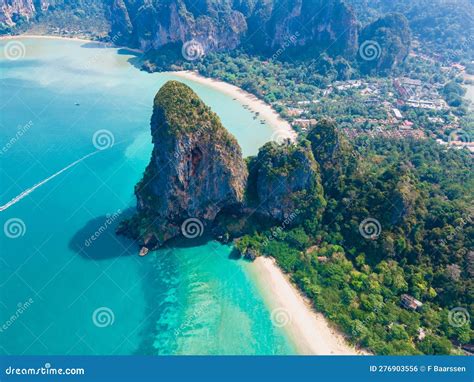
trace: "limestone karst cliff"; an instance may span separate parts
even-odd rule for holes
[[[47,3],[44,1],[39,2],[31,0],[0,0],[0,22],[6,25],[11,26],[15,25],[15,20],[22,17],[28,20],[36,14],[36,7],[38,4],[41,8],[42,5],[47,7]]]
[[[409,26],[405,16],[398,14],[387,15],[365,26],[362,30],[351,7],[343,0],[220,0],[212,1],[192,0],[0,0],[0,34],[29,31],[29,27],[37,26],[41,32],[52,31],[67,35],[81,34],[145,51],[149,61],[148,70],[165,69],[189,57],[201,57],[210,52],[242,49],[250,53],[270,57],[274,55],[303,59],[313,59],[324,54],[334,57],[343,57],[354,63],[357,58],[363,72],[389,72],[407,57],[411,42]],[[186,54],[181,55],[182,47]]]
[[[253,50],[270,53],[279,49],[291,38],[295,45],[294,53],[299,52],[298,47],[305,46],[310,51],[320,51],[328,48],[332,53],[353,56],[357,49],[357,25],[355,17],[350,8],[341,0],[285,0],[263,1],[238,0],[232,1],[202,1],[180,0],[173,1],[155,0],[145,3],[134,0],[114,0],[112,7],[112,34],[121,34],[122,42],[137,46],[143,49],[157,48],[170,43],[183,43],[190,40],[197,40],[205,51],[232,49],[243,44]]]
[[[293,45],[290,53],[295,55],[301,52],[301,47],[305,47],[305,54],[316,54],[322,51],[354,58],[357,48],[358,25],[352,11],[343,0],[269,0],[265,1],[245,0],[220,0],[214,1],[194,0],[43,0],[0,0],[0,23],[10,28],[35,19],[39,15],[56,14],[47,21],[48,26],[69,29],[63,19],[75,24],[82,19],[85,29],[97,29],[90,19],[94,18],[94,24],[109,25],[109,38],[116,43],[145,50],[155,50],[170,44],[180,45],[191,40],[199,42],[204,52],[227,50],[242,47],[257,52],[271,55],[291,40]],[[94,30],[83,30],[84,34],[94,33]]]
[[[268,216],[278,221],[283,221],[292,215],[299,220],[310,213],[315,219],[320,215],[325,204],[318,163],[315,160],[308,141],[303,141],[297,144],[288,141],[282,144],[274,142],[269,142],[260,149],[258,154],[250,163],[249,194],[253,195],[254,201],[250,200],[256,207],[258,213]],[[313,211],[308,210],[314,207]]]
[[[154,100],[154,107],[151,119],[151,135],[154,144],[150,162],[135,189],[137,200],[137,211],[135,215],[121,224],[117,231],[138,240],[143,248],[154,249],[176,236],[198,236],[186,231],[186,223],[192,221],[194,230],[199,230],[199,237],[204,229],[219,237],[236,237],[254,224],[260,225],[290,220],[287,224],[302,222],[309,225],[319,220],[326,205],[318,162],[315,160],[310,142],[306,140],[295,143],[290,141],[280,144],[273,142],[264,145],[256,156],[244,161],[240,147],[236,140],[224,127],[216,114],[212,112],[188,86],[176,81],[168,81],[158,92]]]
[[[242,157],[241,149],[236,140],[222,125],[218,116],[210,110],[188,86],[176,81],[169,81],[160,89],[155,98],[151,126],[152,139],[154,146],[150,162],[145,171],[143,178],[137,185],[135,191],[137,199],[138,214],[129,224],[125,223],[121,228],[131,235],[143,240],[143,244],[150,248],[157,247],[167,240],[179,235],[181,225],[188,219],[198,219],[202,230],[222,209],[238,205],[243,202],[247,176],[247,169]]]

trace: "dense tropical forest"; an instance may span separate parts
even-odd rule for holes
[[[288,218],[268,229],[251,228],[246,235],[237,240],[237,249],[248,257],[263,255],[273,256],[318,308],[341,327],[355,343],[378,354],[448,354],[456,351],[456,346],[472,342],[474,332],[469,324],[457,325],[453,317],[458,306],[473,312],[474,232],[472,221],[473,184],[472,159],[467,150],[445,149],[433,142],[408,140],[360,139],[352,145],[338,131],[333,122],[323,121],[307,134],[298,145],[310,146],[320,169],[322,186],[294,195],[299,202]],[[281,155],[276,169],[290,177],[295,170],[284,142],[280,147],[274,142],[262,148],[257,158]],[[420,301],[422,306],[413,310],[403,307],[403,294]]]
[[[274,12],[258,1],[203,2],[197,10],[189,0],[179,2],[179,17],[172,17],[167,2],[154,0],[141,5],[136,1],[71,0],[58,2],[34,14],[12,14],[12,20],[0,23],[0,34],[34,31],[75,37],[86,31],[86,36],[142,49],[145,57],[138,65],[148,71],[197,70],[200,74],[235,84],[269,103],[299,131],[298,143],[269,143],[260,149],[258,155],[247,160],[249,174],[246,201],[247,208],[265,210],[265,219],[246,218],[241,225],[233,219],[218,222],[221,237],[236,237],[236,248],[244,257],[272,256],[321,311],[341,328],[353,342],[377,354],[458,354],[461,346],[473,342],[474,334],[471,317],[474,313],[474,254],[472,153],[436,143],[434,137],[447,145],[453,132],[461,130],[469,142],[474,133],[474,117],[465,98],[465,73],[474,73],[474,6],[471,0],[349,0],[336,2],[342,18],[326,13],[311,31],[327,25],[339,31],[348,28],[354,32],[334,41],[327,39],[324,33],[301,35],[295,25],[286,22],[287,10]],[[410,99],[400,94],[398,81],[408,78],[411,83],[419,82],[416,100],[445,102],[442,107],[426,108],[409,106]],[[388,134],[401,131],[404,121],[423,133],[423,139],[377,137],[375,131]],[[185,42],[192,38],[199,43],[196,57],[186,57],[182,50]],[[258,195],[268,189],[283,190],[270,206]],[[375,47],[376,59],[364,57],[361,49],[368,40]],[[342,132],[351,130],[362,132],[349,141]],[[306,12],[300,12],[298,21],[308,21]],[[294,26],[280,35],[278,26]],[[275,213],[279,204],[287,207],[285,213]],[[326,9],[322,1],[305,2]],[[261,24],[265,25],[265,33],[255,33]],[[304,128],[295,123],[299,119],[306,121]],[[404,117],[395,119],[394,108]],[[172,31],[179,29],[185,31],[179,36]]]
[[[420,40],[426,49],[443,57],[449,57],[453,60],[467,60],[472,59],[474,52],[474,4],[469,0],[420,0],[416,1],[408,0],[387,1],[383,0],[348,0],[349,4],[353,7],[361,23],[367,23],[389,12],[398,12],[404,14],[407,18],[411,29],[416,38]]]

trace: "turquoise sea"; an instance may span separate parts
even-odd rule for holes
[[[0,354],[60,355],[65,354],[291,354],[296,352],[283,329],[272,326],[271,313],[247,270],[252,264],[228,258],[232,248],[215,242],[182,242],[139,258],[136,244],[114,234],[115,225],[135,207],[133,190],[149,159],[152,149],[149,128],[153,96],[168,79],[177,79],[171,74],[148,74],[139,70],[129,62],[135,59],[131,52],[84,42],[46,39],[0,40],[0,207],[37,184],[48,180],[0,213]],[[221,118],[223,123],[238,139],[246,156],[253,153],[273,135],[270,127],[259,123],[248,110],[228,96],[203,85],[185,80]],[[66,167],[106,144],[108,148],[86,158],[69,168]]]

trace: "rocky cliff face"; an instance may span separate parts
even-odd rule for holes
[[[243,35],[247,29],[246,20],[242,13],[234,9],[228,1],[220,1],[212,2],[204,1],[176,0],[172,1],[154,0],[145,3],[134,0],[113,0],[111,16],[112,28],[111,35],[121,35],[121,42],[134,45],[144,50],[155,49],[170,43],[182,43],[192,40],[198,41],[205,51],[210,51],[235,48],[240,42]]]
[[[271,53],[283,47],[287,50],[287,54],[298,55],[302,52],[301,47],[305,47],[304,55],[313,56],[323,51],[333,54],[339,54],[349,57],[353,57],[357,49],[357,36],[358,30],[356,19],[351,9],[341,0],[281,0],[275,1],[259,2],[249,20],[250,41],[256,49]],[[263,29],[264,33],[255,33]]]
[[[47,8],[47,3],[44,1],[22,0],[0,0],[0,22],[9,26],[13,26],[18,18],[23,17],[27,20],[33,17],[36,13],[36,6],[46,6]]]
[[[105,9],[109,7],[109,0],[0,0],[0,33],[18,32],[22,33],[32,27],[32,24],[38,24],[42,30],[55,29],[62,31],[74,31],[97,36],[97,25],[102,24],[107,25],[107,21],[105,15]],[[100,35],[104,38],[104,31],[108,34],[108,29],[104,27]]]
[[[357,163],[357,159],[354,155],[352,147],[345,137],[338,129],[334,121],[322,120],[309,132],[307,138],[311,144],[311,148],[315,158],[320,166],[323,184],[326,194],[339,197],[339,190],[343,189],[346,178],[356,171]]]
[[[211,111],[187,85],[174,81],[168,81],[155,96],[153,114],[151,120],[151,129],[154,146],[150,162],[141,181],[137,184],[135,192],[138,204],[138,216],[131,224],[139,227],[140,232],[133,234],[143,240],[145,245],[150,248],[157,247],[167,240],[179,235],[183,222],[190,219],[196,219],[204,226],[211,222],[222,209],[240,205],[243,200],[247,177],[247,171],[239,145],[233,136],[225,130],[216,114]]]
[[[271,1],[230,0],[226,1],[184,0],[152,0],[144,4],[135,0],[114,0],[112,7],[112,35],[121,34],[123,43],[133,44],[143,49],[156,49],[169,43],[182,43],[192,40],[198,41],[205,51],[232,49],[241,44],[266,53],[274,52],[283,47],[287,48],[290,40],[294,55],[298,52],[298,47],[304,46],[317,52],[327,49],[331,52],[348,56],[353,56],[357,48],[357,24],[353,13],[343,0],[279,0]]]
[[[375,21],[362,30],[360,38],[360,46],[358,58],[361,63],[362,72],[369,73],[373,72],[378,73],[383,72],[387,73],[405,60],[409,53],[411,42],[411,34],[407,19],[404,15],[397,13],[389,14]]]
[[[255,199],[254,203],[258,212],[279,221],[283,221],[291,216],[299,220],[304,216],[312,215],[311,218],[318,218],[325,204],[318,164],[314,158],[308,141],[304,141],[297,144],[291,143],[278,144],[274,142],[268,143],[261,148],[258,155],[250,164],[249,188]],[[316,210],[310,211],[315,206]]]
[[[194,237],[206,227],[217,237],[239,236],[248,230],[254,231],[256,225],[263,226],[277,222],[287,226],[298,223],[313,226],[319,222],[326,205],[318,162],[314,156],[311,142],[303,139],[297,143],[287,142],[280,144],[269,142],[261,148],[257,156],[250,158],[246,164],[243,159],[240,147],[235,139],[222,125],[217,115],[210,110],[188,86],[176,81],[169,81],[160,89],[155,98],[151,126],[152,140],[154,145],[150,162],[141,181],[136,185],[135,192],[137,199],[137,214],[120,225],[118,232],[138,239],[145,252],[160,246],[166,241],[180,235]],[[186,231],[187,222],[193,223],[193,232]]]
[[[191,42],[190,51],[183,54],[186,59],[198,58],[207,52],[229,50],[242,47],[249,51],[269,57],[276,54],[294,58],[313,58],[325,53],[350,59],[358,58],[363,72],[388,72],[407,56],[410,45],[410,34],[406,17],[396,14],[388,15],[369,25],[360,33],[357,20],[351,8],[342,0],[147,0],[0,0],[0,34],[28,29],[28,23],[22,23],[33,19],[39,14],[43,16],[39,22],[50,28],[84,33],[103,38],[107,35],[116,44],[139,48],[153,54],[163,54],[173,61],[184,57],[172,57],[183,44]],[[16,24],[24,26],[15,29]]]

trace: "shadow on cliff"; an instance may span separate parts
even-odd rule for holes
[[[69,248],[86,259],[93,260],[103,260],[122,256],[137,255],[139,250],[137,245],[132,241],[122,236],[118,236],[115,232],[120,221],[124,219],[133,212],[133,209],[129,209],[120,214],[108,216],[104,215],[90,220],[80,229],[78,230],[69,242]]]

